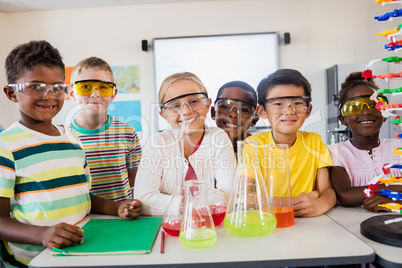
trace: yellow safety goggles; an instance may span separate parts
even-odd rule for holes
[[[86,96],[91,96],[95,90],[96,89],[101,97],[109,97],[113,96],[115,88],[116,85],[114,83],[100,80],[82,80],[80,81],[76,81],[73,85],[74,92],[79,95]]]
[[[340,106],[339,110],[341,115],[344,116],[359,115],[362,111],[364,106],[366,105],[369,110],[373,112],[379,112],[379,111],[376,107],[377,102],[375,100],[371,100],[370,97],[372,95],[361,95],[363,96],[358,96],[347,100],[341,103]],[[385,105],[389,104],[388,103],[388,99],[384,96],[377,96],[377,100]]]

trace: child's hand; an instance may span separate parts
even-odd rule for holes
[[[363,200],[363,204],[362,207],[368,210],[373,212],[386,211],[390,211],[390,210],[384,207],[381,207],[377,205],[380,204],[393,203],[392,199],[381,195],[374,195],[374,196],[370,198],[366,198]]]
[[[60,223],[50,227],[44,227],[42,233],[40,233],[41,237],[42,245],[50,249],[54,248],[60,248],[77,244],[83,243],[83,234],[84,230],[76,226],[71,225],[66,223]]]
[[[142,204],[139,200],[135,199],[133,200],[126,200],[120,203],[120,205],[118,209],[118,215],[120,218],[133,219],[138,218],[136,217],[140,216]]]
[[[294,211],[294,215],[298,217],[310,217],[319,215],[321,215],[316,213],[320,210],[318,206],[319,206],[319,202],[317,202],[319,195],[317,191],[313,191],[309,193],[302,193],[297,196],[292,198],[293,205]]]

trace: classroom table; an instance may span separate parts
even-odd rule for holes
[[[338,205],[329,211],[325,214],[356,236],[358,238],[367,244],[374,249],[376,254],[375,259],[375,263],[377,263],[384,267],[402,267],[402,248],[388,245],[376,242],[363,236],[360,232],[360,223],[369,218],[380,215],[389,214],[389,212],[378,213],[374,213],[360,207],[343,207]]]
[[[29,267],[121,267],[144,266],[151,267],[164,265],[168,266],[193,267],[242,267],[249,265],[256,267],[312,266],[317,265],[334,265],[368,263],[374,261],[375,254],[373,249],[338,224],[326,215],[311,218],[296,218],[295,226],[284,228],[276,228],[273,233],[266,236],[250,238],[238,237],[228,233],[222,224],[216,228],[218,239],[213,247],[205,249],[192,249],[181,246],[178,237],[166,236],[164,254],[160,253],[161,234],[158,235],[151,253],[143,255],[97,256],[73,256],[59,257],[51,256],[51,251],[47,248],[30,262]],[[99,215],[91,215],[92,218],[107,218],[107,216]]]

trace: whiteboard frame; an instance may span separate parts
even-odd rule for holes
[[[260,76],[258,82],[279,68],[280,59],[279,56],[279,48],[281,40],[278,32],[256,32],[254,33],[224,34],[216,35],[185,36],[177,37],[153,38],[152,47],[154,59],[154,66],[155,98],[155,102],[153,114],[154,114],[155,124],[156,131],[162,131],[168,128],[169,124],[159,115],[158,98],[159,87],[164,78],[171,74],[178,72],[186,71],[188,70],[173,70],[169,74],[158,80],[159,75],[157,54],[158,52],[158,42],[161,41],[165,42],[172,40],[176,42],[181,40],[202,39],[206,40],[210,39],[214,39],[222,37],[223,40],[229,37],[248,36],[252,37],[261,36],[267,36],[273,40],[274,46],[272,50],[266,53],[275,60],[271,64],[273,68]],[[211,89],[204,80],[197,72],[192,72],[201,78],[208,91],[209,98],[211,98],[213,103],[219,88]],[[270,125],[260,119],[256,126],[258,128],[266,128]],[[209,114],[205,124],[215,126],[215,122],[211,119]],[[258,84],[253,84],[244,79],[242,80],[246,82],[252,85],[256,89]],[[223,85],[223,84],[232,80],[241,80],[243,79],[232,79],[222,83],[219,87]]]

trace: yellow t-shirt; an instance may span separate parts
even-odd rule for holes
[[[317,171],[319,168],[328,167],[333,165],[328,149],[322,141],[321,136],[316,133],[312,132],[298,131],[296,141],[293,146],[289,150],[289,173],[291,185],[292,196],[297,196],[301,193],[304,192],[308,193],[316,189],[316,183]],[[272,132],[264,132],[251,136],[245,140],[250,141],[258,141],[258,145],[271,144],[275,144],[272,136]],[[258,159],[264,159],[264,153],[263,149],[258,149]],[[260,162],[261,172],[264,178],[266,172],[262,165],[261,160]]]

